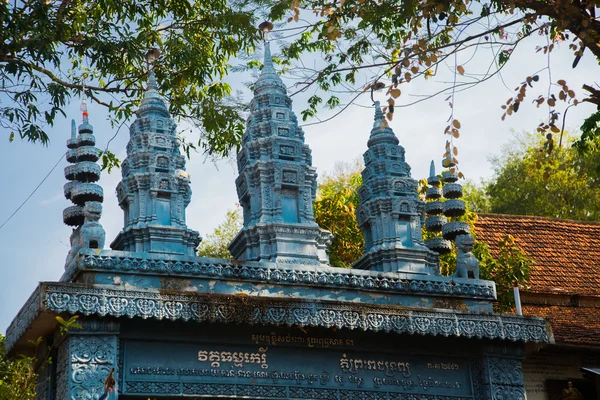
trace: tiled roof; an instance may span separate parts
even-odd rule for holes
[[[535,262],[531,272],[530,292],[541,293],[591,295],[600,295],[600,223],[553,219],[540,217],[491,214],[479,214],[476,224],[476,231],[477,239],[486,242],[494,254],[497,250],[498,242],[507,234],[511,234]]]
[[[551,324],[553,333],[556,341],[568,344],[591,345],[600,346],[600,308],[589,307],[549,306],[523,305],[523,314],[526,315],[538,316],[546,319]]]
[[[572,295],[587,296],[588,299],[600,296],[600,223],[553,219],[541,217],[491,214],[479,214],[476,224],[477,239],[486,242],[493,253],[498,252],[498,242],[508,234],[512,235],[534,261],[532,268],[529,293],[533,293],[532,301],[523,295],[523,314],[542,317],[550,321],[555,339],[559,343],[600,346],[600,308],[588,306],[593,303],[600,304],[600,299],[588,302],[582,306],[563,304]],[[527,303],[528,301],[539,302],[541,298],[549,303],[563,303],[562,305],[543,305]]]

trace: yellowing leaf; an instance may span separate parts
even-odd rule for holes
[[[457,66],[457,71],[460,75],[464,75],[465,71],[463,66]]]
[[[390,92],[391,96],[394,98],[398,98],[401,94],[401,90],[399,89],[392,89]]]
[[[461,124],[460,124],[459,120],[454,119],[452,123],[455,128],[459,129],[461,128]]]

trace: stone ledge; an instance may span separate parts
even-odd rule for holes
[[[496,297],[495,284],[491,281],[445,277],[443,276],[401,273],[385,273],[374,271],[294,264],[258,262],[233,263],[227,260],[198,257],[170,256],[159,254],[152,256],[137,253],[110,251],[83,250],[79,254],[78,261],[69,267],[61,279],[62,282],[71,281],[83,270],[117,273],[154,274],[184,277],[197,277],[209,279],[232,280],[271,284],[323,287],[331,289],[344,288],[395,294],[403,294],[452,297],[494,301]]]
[[[279,326],[319,327],[395,333],[453,337],[459,337],[547,343],[553,342],[549,327],[542,318],[487,314],[478,314],[435,310],[427,311],[403,307],[379,306],[334,302],[314,302],[266,297],[260,298],[237,295],[193,294],[167,293],[163,291],[117,290],[112,287],[89,286],[69,283],[42,283],[30,298],[7,331],[6,346],[10,350],[39,315],[46,312],[132,318],[205,322],[259,324]]]

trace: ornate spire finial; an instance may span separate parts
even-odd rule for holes
[[[435,171],[435,163],[433,159],[430,164],[430,171],[429,176],[432,177],[436,176]]]
[[[77,133],[77,129],[75,120],[73,119],[72,118],[71,125],[71,140],[76,140]]]
[[[81,112],[82,110],[82,115],[83,123],[88,123],[89,121],[89,115],[87,107],[87,101],[85,95],[82,98],[80,108]]]
[[[276,73],[274,68],[273,63],[270,46],[270,43],[268,39],[269,32],[273,29],[273,24],[268,21],[264,21],[258,26],[259,30],[263,33],[264,49],[264,65],[263,69],[262,74],[271,73]]]
[[[374,123],[373,127],[381,129],[382,127],[382,122],[384,118],[384,116],[380,106],[380,102],[379,101],[375,101],[374,106],[375,104],[375,110]]]
[[[158,90],[158,86],[154,72],[151,70],[149,73],[147,87],[147,92],[153,90]]]
[[[270,42],[266,41],[264,43],[265,48],[264,53],[264,66],[263,71],[265,71],[269,70],[268,72],[274,71],[274,69],[272,57],[270,47]]]

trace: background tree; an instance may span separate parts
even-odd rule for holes
[[[449,103],[448,124],[444,131],[452,141],[460,136],[461,124],[456,115],[454,93],[471,88],[495,76],[511,59],[513,52],[522,42],[541,37],[544,43],[536,51],[550,54],[558,43],[565,43],[573,53],[573,69],[585,54],[600,58],[600,22],[596,17],[597,0],[454,0],[450,1],[392,0],[290,0],[277,3],[271,12],[271,18],[285,20],[302,31],[283,51],[299,81],[295,92],[314,91],[307,108],[302,114],[304,119],[314,116],[320,103],[338,107],[340,101],[335,92],[350,91],[356,95],[349,103],[371,89],[386,89],[388,97],[387,118],[391,120],[395,109],[424,100],[404,99],[400,96],[405,84],[419,78],[427,79],[437,74],[439,69],[449,68],[454,75],[445,88],[434,94],[444,96]],[[542,134],[561,132],[561,115],[570,106],[584,101],[600,106],[600,89],[592,80],[578,93],[568,85],[567,77],[552,77],[550,73],[541,75],[539,71],[526,71],[510,99],[499,99],[495,106],[503,106],[499,115],[503,120],[532,102],[536,107],[547,106],[548,118],[538,128]],[[466,64],[481,46],[489,56],[482,71],[470,71]],[[300,61],[307,53],[321,53],[324,61],[318,69],[312,65],[304,67]],[[600,114],[592,114],[589,120],[589,137],[595,136]],[[552,69],[552,60],[548,57],[547,71]],[[306,17],[309,13],[315,15],[308,24]],[[531,93],[533,87],[542,94]],[[459,58],[465,60],[464,66],[458,62]],[[357,79],[366,75],[367,81]],[[339,112],[347,108],[346,103]]]
[[[37,380],[37,375],[34,370],[35,358],[22,356],[15,359],[9,359],[6,357],[5,342],[5,337],[0,333],[0,399],[21,400],[30,400],[35,399],[35,392]]]
[[[318,185],[317,196],[314,206],[315,218],[320,227],[329,230],[334,236],[329,255],[331,266],[349,268],[361,256],[364,248],[364,239],[357,222],[355,215],[359,202],[357,191],[362,183],[362,177],[360,173],[363,165],[359,162],[353,163],[337,163],[333,173],[323,177]]]
[[[228,249],[228,246],[241,229],[243,225],[243,220],[240,207],[236,208],[227,212],[225,220],[215,228],[213,232],[203,239],[198,248],[198,256],[228,259],[233,259]]]
[[[600,178],[597,169],[600,164],[600,147],[594,142],[589,141],[587,153],[579,155],[577,149],[570,146],[572,138],[567,135],[564,139],[566,146],[555,148],[552,152],[548,152],[538,135],[523,135],[509,147],[504,148],[500,155],[492,160],[495,171],[495,177],[484,185],[483,196],[490,198],[490,212],[523,215],[536,215],[564,219],[589,220],[600,220]]]
[[[482,181],[478,183],[468,180],[462,183],[463,191],[463,198],[469,210],[475,213],[487,213],[491,212],[491,199],[484,186],[485,186],[486,182],[482,180]]]
[[[240,106],[228,99],[232,88],[223,81],[231,57],[252,52],[260,37],[256,27],[256,10],[236,1],[145,0],[141,1],[99,0],[72,1],[62,0],[33,0],[16,2],[0,1],[0,126],[11,141],[17,136],[27,140],[46,144],[50,138],[48,132],[57,115],[64,115],[64,108],[71,98],[85,93],[91,100],[108,108],[111,120],[115,125],[126,121],[132,114],[142,95],[147,73],[145,54],[151,48],[159,49],[162,55],[153,62],[161,93],[165,94],[172,114],[177,118],[184,118],[200,129],[201,136],[197,144],[210,154],[224,156],[237,146],[244,131]]]

